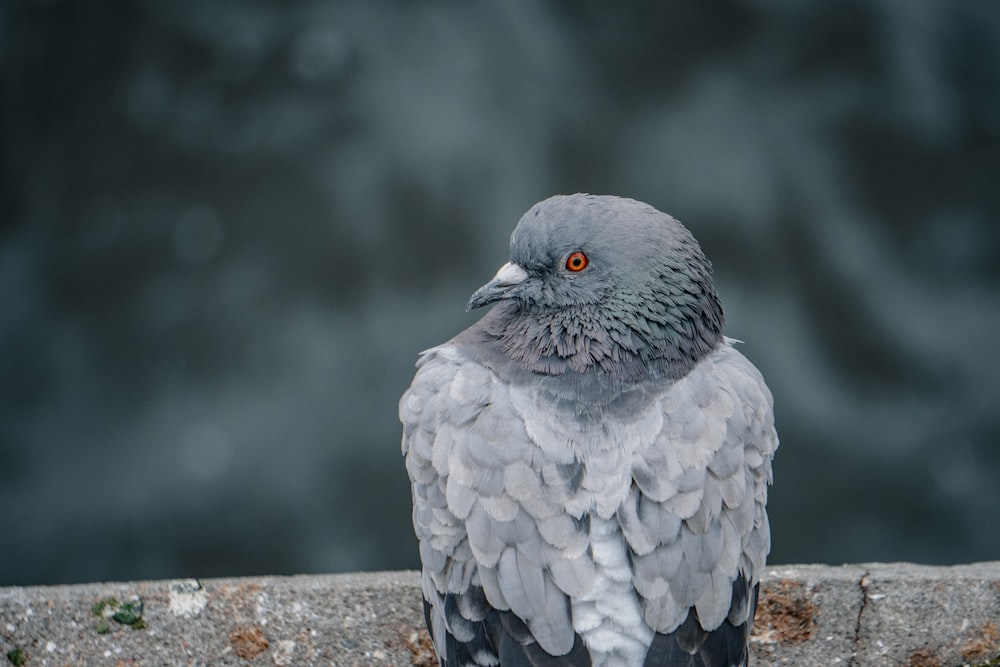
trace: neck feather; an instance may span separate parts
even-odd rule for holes
[[[640,296],[617,304],[614,308],[598,303],[559,309],[534,307],[512,302],[498,304],[484,320],[484,333],[500,342],[505,355],[533,372],[548,375],[571,373],[598,373],[616,382],[638,383],[647,379],[683,377],[702,358],[722,343],[723,312],[718,298],[709,285],[708,289],[701,288],[672,295],[669,303],[658,299],[645,299]]]

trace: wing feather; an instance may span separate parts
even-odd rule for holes
[[[773,422],[771,396],[755,368],[729,344],[707,358],[658,398],[665,411],[662,429],[651,448],[637,453],[633,469],[633,489],[617,515],[634,562],[633,583],[642,601],[645,619],[657,633],[669,634],[682,625],[693,607],[701,628],[713,630],[725,621],[733,603],[733,585],[742,574],[750,588],[758,581],[770,543],[765,508],[771,458],[777,445]]]
[[[413,487],[414,527],[419,541],[428,624],[438,651],[448,664],[496,664],[504,635],[526,651],[523,655],[566,654],[577,659],[586,652],[572,626],[569,597],[589,591],[596,573],[588,551],[587,525],[580,512],[570,514],[568,498],[584,494],[585,473],[570,448],[572,443],[546,441],[543,448],[535,438],[549,437],[537,419],[525,419],[524,410],[538,412],[525,397],[514,399],[509,388],[496,381],[488,369],[463,357],[455,347],[443,346],[422,355],[414,381],[400,401],[400,417],[404,424],[402,448]],[[608,466],[623,465],[612,458]]]

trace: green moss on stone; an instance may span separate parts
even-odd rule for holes
[[[146,624],[142,618],[142,601],[138,597],[131,601],[123,602],[113,597],[106,597],[94,604],[91,609],[94,614],[101,617],[100,621],[94,625],[94,630],[100,634],[104,634],[110,631],[111,626],[108,622],[109,619],[119,624],[128,626],[136,630],[145,628]]]
[[[6,653],[7,660],[16,667],[20,667],[26,664],[28,659],[26,653],[19,648],[15,648]]]

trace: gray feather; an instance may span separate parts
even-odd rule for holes
[[[508,546],[503,550],[498,563],[498,582],[505,598],[513,612],[522,619],[529,620],[539,617],[544,613],[544,575],[538,563],[530,560],[521,552],[513,546]]]

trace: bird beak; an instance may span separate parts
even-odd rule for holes
[[[507,297],[510,293],[527,279],[528,273],[520,266],[511,262],[507,262],[498,271],[492,280],[477,290],[470,299],[467,305],[467,311],[486,305]]]

